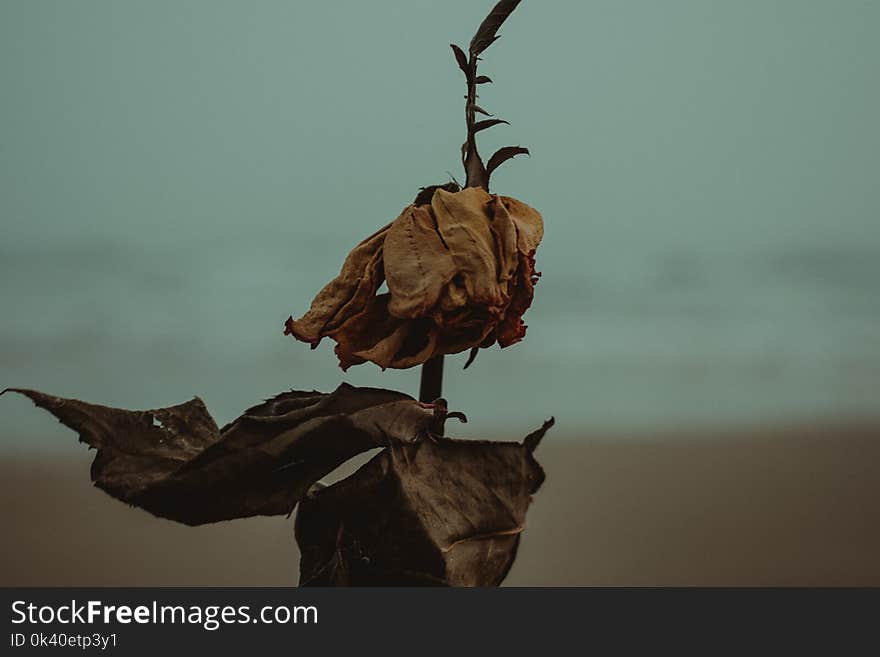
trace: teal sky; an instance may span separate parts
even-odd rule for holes
[[[465,44],[492,3],[469,0],[372,2],[3,0],[0,4],[0,221],[2,227],[4,368],[13,381],[130,406],[171,403],[198,393],[215,398],[228,415],[273,389],[251,392],[258,381],[327,389],[341,378],[327,347],[314,354],[281,340],[279,326],[289,313],[301,312],[353,244],[396,216],[421,185],[445,182],[449,171],[460,177],[464,84],[447,44]],[[880,248],[880,83],[880,3],[867,0],[610,0],[575,2],[523,1],[486,55],[481,70],[496,82],[483,88],[480,104],[513,124],[483,132],[482,153],[507,144],[528,145],[533,156],[509,162],[493,176],[494,191],[515,196],[542,210],[548,230],[538,256],[544,276],[524,345],[485,357],[486,379],[453,375],[470,398],[496,405],[538,394],[536,417],[582,407],[578,386],[588,379],[599,423],[626,422],[635,395],[650,407],[657,384],[677,376],[675,369],[651,379],[627,379],[631,362],[652,338],[664,366],[671,341],[704,345],[697,357],[726,372],[725,354],[785,353],[785,358],[804,358],[817,387],[830,352],[838,368],[859,367],[855,408],[820,387],[797,402],[739,383],[695,384],[711,399],[739,399],[710,406],[718,417],[748,416],[755,403],[768,413],[865,411],[870,405],[862,384],[880,381],[880,360],[833,351],[848,341],[869,354],[880,353],[875,268]],[[595,324],[604,293],[620,302],[640,326],[653,327],[650,290],[632,301],[621,293],[659,253],[676,263],[723,262],[729,278],[704,293],[725,307],[744,299],[777,312],[794,298],[806,309],[758,330],[747,347],[677,313],[685,327],[630,335],[619,323]],[[766,252],[808,254],[800,292],[765,287],[749,258]],[[382,376],[365,365],[347,380],[414,390],[415,372]],[[542,366],[551,348],[585,360],[555,372],[566,379],[566,393],[548,393],[558,382]],[[59,339],[115,346],[88,352],[91,360],[64,361]],[[157,359],[149,349],[191,351],[196,340],[204,351],[195,365]],[[688,419],[689,387],[662,403],[675,421]],[[242,369],[243,352],[269,342],[274,345],[253,370]],[[152,366],[153,378],[134,385],[122,367]],[[787,347],[793,335],[824,321],[821,334]],[[853,307],[846,325],[834,305],[844,296]],[[199,297],[171,297],[191,284]],[[517,377],[530,377],[528,392],[512,385]],[[231,369],[241,378],[216,383]],[[724,323],[725,336],[744,333]]]
[[[95,235],[163,241],[171,234],[228,236],[249,229],[292,240],[312,222],[339,222],[340,231],[355,223],[367,232],[399,209],[417,187],[459,173],[462,81],[446,44],[467,41],[490,3],[467,1],[208,2],[6,1],[0,5],[0,72],[3,84],[0,154],[3,224],[7,240],[40,240],[51,234],[78,239]],[[533,159],[511,163],[495,178],[497,190],[520,196],[542,209],[550,222],[548,241],[561,257],[573,256],[608,231],[634,238],[725,243],[726,238],[759,240],[779,231],[794,239],[820,234],[835,239],[877,239],[880,90],[878,83],[880,4],[853,0],[712,0],[545,2],[524,1],[503,29],[503,38],[487,53],[483,68],[497,82],[482,94],[485,106],[514,125],[493,130],[482,148],[520,142],[532,148]]]

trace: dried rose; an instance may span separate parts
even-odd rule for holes
[[[535,271],[534,253],[543,235],[543,220],[536,210],[513,198],[488,193],[491,173],[510,158],[530,152],[522,146],[501,147],[484,163],[477,150],[476,133],[507,122],[497,118],[476,121],[477,114],[490,115],[477,104],[477,87],[492,81],[476,71],[482,54],[498,37],[498,30],[520,0],[500,0],[480,25],[465,53],[458,45],[451,45],[457,63],[466,78],[467,90],[465,110],[467,137],[461,149],[467,187],[460,191],[457,183],[425,188],[397,219],[359,244],[348,256],[338,277],[322,289],[303,318],[287,320],[285,332],[316,347],[323,337],[333,338],[342,369],[371,360],[383,368],[406,368],[421,364],[435,357],[485,347],[496,342],[503,348],[522,340],[526,329],[521,317],[530,305],[539,273]],[[387,281],[389,293],[376,295],[382,281]]]
[[[530,305],[539,273],[535,271],[534,253],[544,233],[541,215],[533,208],[513,198],[491,194],[477,186],[454,192],[436,188],[429,203],[411,204],[391,223],[360,243],[348,256],[339,275],[316,296],[309,311],[298,320],[288,319],[285,332],[315,347],[326,336],[337,341],[336,352],[342,368],[370,361],[384,368],[406,368],[418,365],[435,356],[456,353],[475,347],[489,347],[497,341],[502,348],[522,340],[526,329],[521,317]],[[383,281],[387,281],[388,293],[375,294]]]

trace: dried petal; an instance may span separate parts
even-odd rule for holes
[[[504,304],[504,294],[498,287],[498,262],[494,247],[494,240],[488,219],[488,208],[492,197],[480,188],[468,188],[458,193],[451,194],[438,190],[431,204],[437,221],[438,230],[452,257],[468,298],[469,304],[478,304],[493,308]],[[389,262],[389,267],[398,264]]]
[[[392,299],[388,307],[389,313],[400,318],[415,318],[426,317],[439,300],[444,289],[457,273],[456,263],[451,252],[437,229],[437,225],[431,206],[425,205],[420,207],[410,206],[391,225],[386,237],[384,249],[385,273]],[[439,190],[434,193],[434,199],[440,194]]]
[[[285,332],[293,334],[297,339],[315,345],[332,330],[340,327],[353,316],[363,311],[364,307],[375,294],[384,279],[382,264],[382,248],[390,223],[361,242],[348,255],[338,276],[323,288],[313,301],[309,310],[301,319],[288,322]]]

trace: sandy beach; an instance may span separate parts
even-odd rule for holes
[[[531,509],[518,560],[505,585],[536,586],[599,585],[880,585],[880,421],[808,423],[768,428],[636,435],[549,436],[538,452],[548,476]],[[64,449],[64,462],[25,452],[3,460],[0,486],[5,535],[0,581],[4,585],[296,585],[298,557],[292,534],[292,518],[259,518],[197,528],[182,527],[127,507],[89,485],[88,468],[93,454],[82,448],[77,453]]]

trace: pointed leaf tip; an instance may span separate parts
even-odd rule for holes
[[[504,162],[520,154],[531,155],[527,148],[519,146],[508,146],[500,149],[493,154],[486,166],[487,173],[491,174],[494,170]]]
[[[479,26],[471,42],[469,47],[471,54],[477,55],[485,50],[498,38],[497,31],[518,5],[521,0],[500,0],[495,6]]]
[[[555,425],[555,418],[551,417],[543,423],[541,427],[527,435],[523,440],[523,446],[530,452],[534,452],[540,443],[547,431]]]
[[[474,133],[481,131],[499,124],[510,124],[506,120],[494,118],[493,119],[482,120],[474,123]]]
[[[473,363],[477,356],[479,351],[479,347],[473,347],[470,352],[466,362],[462,370],[467,370],[469,366]]]
[[[467,58],[465,54],[461,48],[455,44],[450,44],[459,67],[465,74],[467,77],[469,74],[469,70]]]

